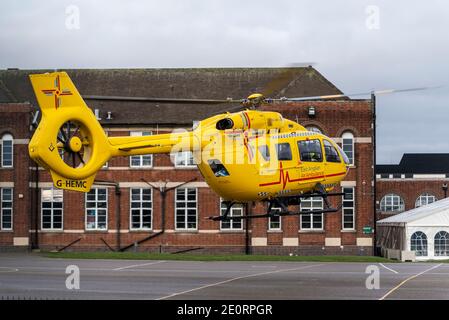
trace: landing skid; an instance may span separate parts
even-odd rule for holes
[[[343,196],[345,193],[327,193],[321,185],[317,185],[316,191],[311,193],[306,193],[299,195],[275,198],[273,199],[267,200],[268,204],[267,214],[248,215],[240,216],[230,216],[229,214],[232,207],[237,202],[231,201],[225,202],[226,210],[224,214],[219,216],[213,216],[207,218],[214,221],[222,221],[239,220],[261,218],[266,218],[280,216],[298,216],[304,214],[312,214],[331,213],[339,211],[341,209],[341,205],[336,208],[331,207],[328,201],[328,197],[333,196]],[[302,199],[312,197],[323,197],[325,209],[315,210],[292,211],[288,210],[288,205],[296,205],[300,206],[301,200]],[[273,205],[281,209],[280,211],[272,211]]]
[[[240,220],[249,219],[262,218],[266,218],[280,216],[298,216],[304,214],[313,214],[330,213],[339,211],[341,209],[341,205],[336,208],[329,208],[321,210],[298,211],[298,212],[289,211],[279,212],[275,212],[264,214],[255,215],[233,216],[213,216],[207,218],[214,221],[221,221]]]

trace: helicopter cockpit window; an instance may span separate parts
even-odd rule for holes
[[[325,153],[327,162],[331,162],[340,163],[341,161],[338,153],[334,146],[328,141],[327,140],[323,140]]]
[[[217,159],[212,159],[214,160],[208,160],[209,165],[212,171],[216,177],[222,177],[229,176],[229,173],[225,167],[221,162],[221,161]]]
[[[317,139],[313,139],[315,140],[301,140],[297,142],[298,144],[298,148],[300,152],[300,157],[301,161],[310,162],[322,162],[322,155],[321,144],[319,140]]]
[[[260,145],[262,146],[258,146],[260,147],[258,148],[261,155],[265,161],[269,161],[270,160],[270,156],[269,147],[266,145]]]
[[[276,147],[278,159],[280,161],[285,161],[292,160],[292,156],[290,144],[288,143],[278,143],[280,144],[276,144]]]

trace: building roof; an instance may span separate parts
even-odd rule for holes
[[[403,157],[398,165],[376,165],[376,173],[381,174],[449,174],[449,153],[407,153],[403,155]]]
[[[382,225],[388,225],[409,224],[415,222],[421,222],[421,224],[425,224],[426,226],[433,225],[442,225],[449,226],[449,197],[411,210],[406,211],[384,219],[377,221],[377,224]],[[430,222],[428,221],[433,220]]]
[[[312,67],[298,67],[296,68],[205,68],[169,69],[65,69],[82,95],[101,95],[168,98],[211,99],[223,99],[230,98],[237,99],[246,98],[249,94],[262,91],[268,86],[272,86],[274,81],[281,79],[288,71],[289,77],[278,83],[271,97],[275,98],[284,96],[297,97],[338,94],[343,93]],[[209,116],[226,111],[234,106],[227,104],[221,105],[181,104],[119,101],[89,100],[89,106],[93,109],[100,109],[103,124],[149,124],[170,125],[174,124],[191,125],[193,120],[200,120]],[[0,70],[0,102],[21,102],[28,101],[36,105],[35,97],[28,76],[28,74],[50,72],[55,70]],[[104,119],[108,111],[112,111],[113,119],[108,121]]]

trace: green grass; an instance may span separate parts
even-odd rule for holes
[[[43,255],[52,258],[83,259],[117,259],[140,260],[173,260],[196,261],[299,261],[322,262],[398,262],[396,261],[380,257],[368,256],[282,256],[260,255],[232,255],[180,254],[166,254],[123,252],[63,252],[59,253],[47,252]]]

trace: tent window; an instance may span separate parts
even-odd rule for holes
[[[431,194],[427,193],[423,193],[416,199],[415,204],[415,208],[417,208],[424,205],[430,204],[436,201],[437,200],[435,196]]]
[[[390,193],[384,196],[381,201],[380,206],[380,210],[384,212],[399,212],[404,210],[404,202],[402,198],[399,195]]]
[[[449,233],[445,231],[440,231],[435,235],[434,242],[434,252],[435,256],[449,256]]]
[[[428,255],[427,244],[427,237],[423,232],[420,231],[414,232],[411,237],[411,251],[415,251],[416,256],[426,256]]]

